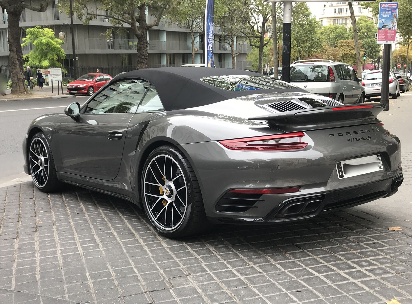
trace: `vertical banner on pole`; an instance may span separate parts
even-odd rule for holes
[[[213,51],[214,37],[213,25],[214,13],[214,0],[206,0],[205,19],[205,40],[206,46],[205,59],[205,63],[207,67],[214,67]]]

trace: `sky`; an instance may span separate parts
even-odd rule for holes
[[[324,4],[328,3],[326,2],[307,2],[308,5],[313,15],[315,15],[318,19],[321,16],[323,9]]]

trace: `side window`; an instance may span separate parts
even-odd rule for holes
[[[343,65],[336,65],[335,68],[337,75],[340,80],[343,80],[344,77],[343,72],[344,68],[343,70]]]
[[[349,76],[349,80],[355,80],[355,81],[357,80],[357,76],[355,71],[354,70],[351,66],[347,66],[348,71],[349,75],[347,76]]]
[[[95,80],[95,82],[98,82],[103,81],[103,76],[98,76]]]
[[[163,104],[162,103],[159,97],[157,92],[153,86],[149,86],[151,87],[148,87],[147,92],[142,102],[138,108],[137,113],[151,112],[154,111],[160,111],[164,110]]]
[[[96,114],[119,113],[135,113],[140,102],[146,90],[145,87],[146,81],[131,79],[125,79],[112,84],[106,88],[89,101],[84,112],[86,114]]]

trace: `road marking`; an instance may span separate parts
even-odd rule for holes
[[[35,110],[52,109],[64,108],[68,106],[59,106],[57,107],[51,107],[35,108],[22,109],[12,110],[6,110],[0,111],[0,113],[11,112],[26,111]]]

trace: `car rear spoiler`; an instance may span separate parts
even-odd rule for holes
[[[286,112],[272,113],[268,115],[248,118],[248,120],[266,120],[270,126],[290,130],[316,129],[320,128],[333,127],[357,124],[364,124],[374,122],[376,122],[376,117],[384,108],[379,104],[362,104],[351,106],[345,105],[334,107],[326,107],[310,109],[300,111]]]

